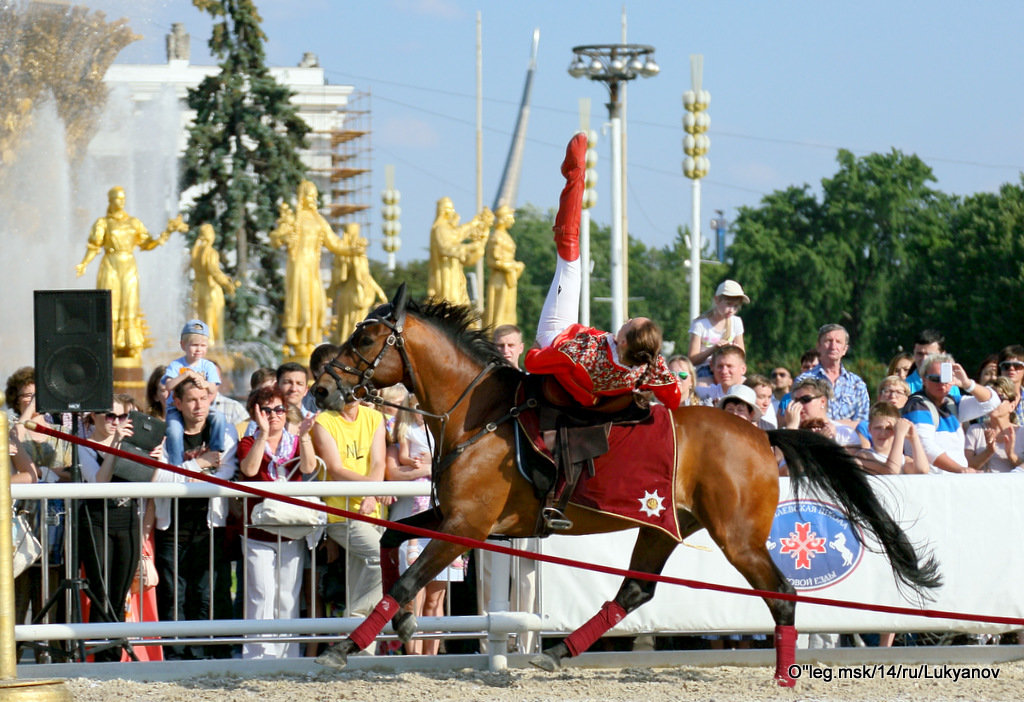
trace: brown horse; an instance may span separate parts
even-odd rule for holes
[[[342,347],[321,347],[314,355],[318,378],[313,392],[321,408],[337,410],[370,389],[404,383],[417,397],[439,446],[434,478],[442,532],[482,540],[494,533],[518,538],[533,536],[541,506],[531,486],[517,471],[509,411],[521,372],[507,365],[484,333],[470,330],[471,311],[441,301],[420,305],[407,301],[404,284],[391,302],[372,311]],[[877,500],[864,473],[837,444],[812,432],[790,431],[765,432],[731,414],[710,408],[689,406],[673,412],[678,458],[675,510],[684,537],[705,527],[726,557],[755,589],[783,593],[795,592],[773,562],[766,546],[778,501],[778,469],[772,446],[783,452],[794,485],[808,487],[840,504],[853,522],[870,534],[891,562],[896,579],[919,593],[940,583],[934,560],[921,561],[906,536]],[[348,638],[330,647],[317,661],[336,668],[346,664],[348,654],[368,646],[390,618],[401,639],[407,641],[416,630],[415,618],[399,609],[466,548],[434,538],[371,614]],[[626,614],[653,598],[656,582],[626,578],[615,597],[589,623],[530,661],[547,670],[557,670],[562,659],[582,652]],[[782,685],[794,684],[787,671],[794,658],[794,602],[765,598],[776,625],[777,678]],[[678,542],[659,530],[641,526],[629,569],[659,574]],[[565,516],[574,524],[566,534],[594,534],[634,528],[633,522],[570,506]]]

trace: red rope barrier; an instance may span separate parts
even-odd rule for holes
[[[581,562],[557,556],[526,551],[478,540],[397,523],[337,508],[312,503],[295,497],[278,494],[157,461],[147,456],[140,456],[74,436],[30,421],[24,424],[31,430],[138,462],[146,465],[260,497],[272,499],[302,507],[321,510],[332,515],[353,519],[423,537],[442,540],[472,548],[476,548],[518,557],[618,576],[682,586],[695,589],[860,610],[930,618],[980,622],[1024,627],[1024,618],[954,612],[943,610],[916,608],[867,603],[738,587]]]

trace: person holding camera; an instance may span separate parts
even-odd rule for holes
[[[912,395],[903,409],[903,416],[914,423],[930,463],[937,469],[957,473],[978,472],[969,466],[965,451],[965,436],[962,424],[983,416],[998,408],[1002,401],[997,392],[970,379],[962,366],[947,353],[936,353],[925,358],[922,367],[923,388]],[[961,389],[962,398],[959,403],[955,402],[950,393],[953,386]]]
[[[120,622],[125,620],[125,604],[141,558],[140,523],[140,509],[137,501],[131,498],[85,499],[79,515],[80,560],[94,598],[90,601],[89,622]],[[116,448],[134,434],[129,414],[134,408],[134,399],[128,394],[118,394],[113,397],[112,409],[106,412],[94,412],[89,415],[91,430],[87,437],[95,443]],[[124,482],[114,472],[115,456],[90,447],[82,447],[79,452],[82,480],[89,483]],[[95,652],[95,661],[121,661],[120,647],[112,646]],[[159,446],[152,455],[157,461],[162,459],[162,450]]]

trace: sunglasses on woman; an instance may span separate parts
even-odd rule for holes
[[[287,408],[281,405],[272,407],[266,406],[260,406],[260,410],[265,414],[272,414],[283,415],[287,412]]]

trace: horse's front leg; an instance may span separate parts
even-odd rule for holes
[[[419,557],[399,578],[366,619],[344,640],[330,647],[316,659],[317,663],[334,668],[345,667],[349,655],[367,647],[373,642],[389,620],[393,620],[396,632],[404,643],[408,642],[416,630],[415,615],[400,608],[413,599],[417,592],[430,582],[457,557],[467,550],[465,546],[432,538]]]

